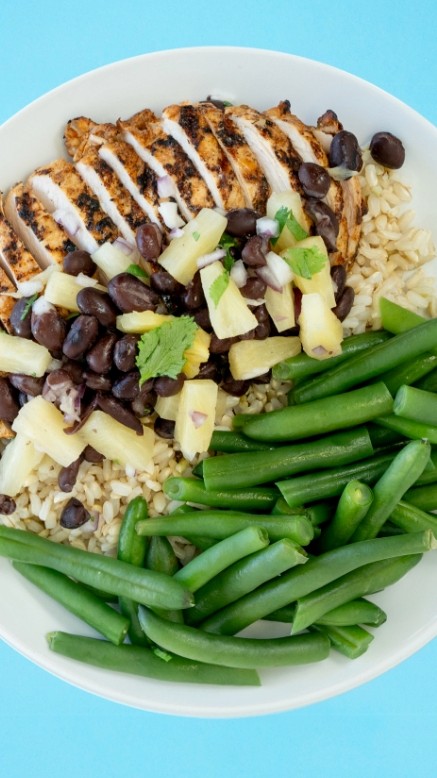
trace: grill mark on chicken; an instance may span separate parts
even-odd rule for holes
[[[0,321],[5,330],[8,332],[12,331],[10,320],[11,313],[16,301],[10,294],[16,292],[16,288],[4,270],[0,265]]]
[[[203,104],[203,112],[214,134],[228,158],[243,192],[246,206],[250,207],[261,213],[265,211],[266,204],[270,191],[270,187],[256,158],[236,124],[225,113],[208,102]]]

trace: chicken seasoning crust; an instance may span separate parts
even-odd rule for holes
[[[173,504],[162,488],[168,476],[186,474],[207,455],[213,429],[231,429],[234,414],[278,409],[286,404],[289,385],[272,379],[271,367],[302,349],[317,359],[339,353],[343,336],[378,327],[377,294],[389,294],[388,274],[398,301],[412,309],[422,295],[421,312],[433,314],[433,294],[419,268],[434,252],[429,234],[411,226],[412,218],[404,207],[410,193],[395,177],[401,162],[398,139],[376,144],[374,157],[342,125],[333,110],[324,112],[311,127],[294,115],[288,99],[264,111],[208,98],[196,103],[185,102],[164,108],[160,116],[146,108],[131,117],[101,124],[82,116],[67,121],[64,138],[68,159],[58,159],[39,168],[5,194],[0,213],[0,369],[0,434],[5,448],[0,464],[0,523],[27,529],[57,541],[114,554],[122,509],[135,495],[147,498],[152,516],[167,512]],[[181,559],[192,553],[184,540],[173,541]],[[390,238],[398,229],[400,244]]]

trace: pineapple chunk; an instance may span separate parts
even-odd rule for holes
[[[229,351],[229,363],[231,374],[235,380],[249,380],[265,373],[276,364],[283,360],[297,355],[301,350],[301,344],[298,337],[288,337],[274,336],[263,340],[250,340],[240,341],[232,345]]]
[[[173,317],[169,315],[158,314],[152,311],[137,312],[133,312],[120,315],[116,318],[116,325],[117,329],[125,333],[134,334],[142,334],[151,330],[172,319]]]
[[[86,443],[78,433],[70,435],[64,432],[66,425],[62,413],[51,403],[38,396],[26,403],[19,412],[12,425],[12,429],[18,434],[26,435],[38,450],[46,453],[54,460],[62,466],[68,466],[79,457],[85,447]]]
[[[203,255],[209,253],[215,249],[227,225],[226,217],[211,209],[203,208],[195,218],[188,222],[182,230],[183,235],[172,240],[159,258],[159,262],[176,280],[185,285],[189,283],[197,271],[197,260]]]
[[[322,268],[318,273],[314,273],[309,280],[295,273],[293,279],[293,283],[301,290],[302,294],[318,293],[324,298],[329,308],[335,307],[336,303],[334,293],[334,289],[330,273],[330,263],[326,246],[322,238],[318,236],[312,236],[296,244],[296,248],[309,249],[314,248],[321,252],[327,258]]]
[[[201,364],[208,361],[209,357],[209,348],[211,337],[210,335],[200,328],[198,328],[193,342],[189,348],[185,350],[184,355],[186,361],[183,370],[184,374],[189,378],[193,378],[198,374]]]
[[[343,337],[343,326],[327,304],[325,299],[319,293],[312,293],[302,295],[301,312],[299,317],[300,335],[303,349],[310,357],[321,360],[341,354],[342,349],[341,345]]]
[[[155,410],[158,415],[162,418],[167,420],[176,421],[176,418],[180,401],[180,397],[181,393],[179,391],[177,394],[167,397],[158,396],[157,400],[155,404]]]
[[[265,293],[265,304],[268,312],[275,325],[277,331],[282,332],[294,326],[295,326],[294,300],[292,284],[288,283],[283,288],[281,292],[274,290],[268,286]]]
[[[143,426],[144,433],[141,437],[133,431],[102,411],[96,410],[90,416],[81,429],[79,433],[85,444],[90,445],[108,459],[119,463],[124,466],[131,466],[138,470],[143,470],[152,459],[155,440],[155,435],[151,428]]]
[[[75,313],[79,311],[76,300],[78,292],[85,287],[79,282],[75,276],[62,272],[56,272],[51,274],[46,286],[44,296],[47,301],[59,307],[64,308]],[[106,288],[102,285],[91,283],[90,286],[101,291],[106,291]]]
[[[180,402],[177,413],[175,429],[175,438],[179,444],[185,458],[190,462],[196,454],[206,452],[209,447],[214,427],[218,390],[217,384],[210,379],[200,380],[188,380],[184,384],[180,394]]]
[[[43,376],[53,358],[47,348],[33,341],[23,338],[5,333],[0,331],[0,371],[7,373],[17,373],[39,377]]]
[[[128,267],[133,264],[133,258],[131,253],[129,256],[108,241],[100,246],[91,256],[95,263],[103,273],[107,280],[111,280],[114,276],[126,271]]]
[[[267,201],[266,212],[269,218],[274,219],[277,212],[284,207],[288,210],[291,210],[293,215],[301,227],[308,233],[310,226],[310,222],[303,208],[301,198],[299,193],[289,190],[282,192],[273,192]],[[296,245],[297,240],[285,225],[273,247],[274,251],[278,253],[289,247]]]
[[[17,434],[13,440],[6,447],[0,461],[0,493],[13,497],[17,495],[22,489],[30,473],[38,466],[44,455],[43,452],[36,450],[31,440],[23,434]]]
[[[258,325],[257,319],[250,310],[241,293],[232,278],[228,278],[228,283],[217,304],[211,295],[211,288],[214,283],[225,271],[221,262],[216,261],[201,269],[200,273],[202,285],[208,308],[212,327],[217,337],[221,339],[233,337],[247,333]]]

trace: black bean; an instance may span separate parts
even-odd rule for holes
[[[131,401],[137,397],[140,391],[139,380],[140,376],[138,371],[134,370],[127,373],[113,383],[112,388],[112,393],[117,399]]]
[[[178,282],[170,273],[163,269],[158,269],[150,275],[150,284],[151,288],[160,294],[176,295],[180,295],[183,293],[184,289],[183,285]]]
[[[260,215],[252,209],[248,208],[240,208],[229,211],[226,215],[228,221],[227,222],[226,232],[234,237],[247,238],[256,234],[256,222]]]
[[[205,303],[205,299],[201,282],[200,272],[197,271],[190,282],[188,283],[182,296],[182,300],[185,306],[189,310],[195,310],[201,308]]]
[[[0,494],[0,514],[6,515],[10,515],[14,512],[16,508],[16,504],[13,498],[4,494]]]
[[[42,394],[45,379],[42,377],[37,377],[21,374],[10,374],[8,378],[13,387],[26,394],[34,397]]]
[[[265,304],[260,305],[251,307],[251,311],[252,311],[259,324],[269,321],[270,318]]]
[[[83,459],[87,462],[95,464],[102,462],[104,460],[104,456],[90,445],[87,445],[83,452]]]
[[[119,310],[125,313],[136,311],[155,310],[160,302],[160,296],[138,278],[129,273],[120,273],[112,278],[109,282],[108,287],[108,292],[112,300]]]
[[[337,302],[336,307],[332,309],[334,313],[341,322],[346,318],[350,311],[352,307],[355,295],[353,288],[346,285],[341,295]]]
[[[81,273],[88,276],[92,276],[97,269],[97,267],[90,254],[86,251],[78,249],[67,253],[63,260],[63,271],[71,275],[77,276]]]
[[[297,287],[293,287],[293,298],[294,308],[295,322],[299,322],[298,321],[301,311],[301,307],[302,293]]]
[[[238,340],[251,340],[255,339],[255,334],[256,328],[255,328],[251,330],[239,336],[238,335]]]
[[[245,297],[249,299],[256,300],[260,299],[264,297],[267,286],[265,282],[259,277],[255,276],[247,279],[246,284],[242,287],[240,289],[241,294]]]
[[[75,361],[64,358],[62,362],[62,368],[70,377],[73,383],[80,384],[83,380],[83,370],[81,364]]]
[[[13,334],[19,337],[30,339],[32,335],[31,328],[31,305],[29,301],[33,298],[25,297],[21,298],[15,303],[10,316],[10,322]]]
[[[331,181],[330,175],[324,167],[315,163],[305,162],[300,165],[298,172],[298,177],[306,195],[318,199],[322,199],[327,193],[330,187]]]
[[[126,334],[118,340],[114,347],[113,360],[116,367],[123,372],[127,372],[133,369],[136,363],[137,349],[137,345],[139,341],[139,336],[130,334]]]
[[[391,133],[387,131],[382,131],[375,134],[372,138],[370,145],[370,151],[371,155],[376,162],[387,168],[394,169],[399,169],[404,164],[405,158],[405,149],[400,139],[395,136]]]
[[[139,395],[131,402],[131,409],[134,414],[140,418],[150,415],[154,410],[157,398],[156,392],[152,390],[144,391],[141,387]]]
[[[209,360],[209,361],[201,364],[198,374],[194,377],[197,379],[209,379],[215,381],[217,384],[219,381],[219,368],[216,362]]]
[[[89,516],[83,504],[77,498],[71,498],[65,506],[61,514],[60,521],[61,526],[68,529],[74,529],[78,528],[87,522],[89,518]]]
[[[254,338],[257,340],[263,340],[268,338],[271,332],[271,327],[270,320],[261,323],[255,328],[254,333]]]
[[[81,313],[95,316],[99,323],[105,327],[114,325],[118,312],[111,299],[108,294],[92,287],[85,287],[78,292],[76,299],[77,305]]]
[[[112,367],[114,346],[117,341],[117,335],[114,333],[108,332],[100,338],[97,341],[88,352],[86,355],[86,361],[89,368],[96,373],[103,374],[108,373]]]
[[[262,384],[269,383],[271,379],[272,375],[272,371],[270,370],[265,373],[252,379],[252,382],[256,384]],[[282,332],[281,335],[283,334]]]
[[[330,207],[323,202],[312,199],[308,199],[305,204],[305,209],[314,221],[316,232],[324,241],[328,251],[336,251],[336,239],[338,234],[339,226],[338,219]]]
[[[81,463],[83,459],[82,454],[80,457],[67,466],[62,467],[58,475],[58,485],[60,490],[64,492],[71,492],[76,482],[79,469]]]
[[[57,404],[65,397],[66,393],[74,387],[74,384],[68,372],[62,368],[49,372],[45,379],[42,390],[42,396],[48,401]]]
[[[144,223],[137,229],[136,236],[136,242],[138,250],[143,258],[147,260],[153,260],[158,258],[161,252],[162,242],[162,233],[158,225],[151,223]]]
[[[96,391],[109,392],[112,388],[112,380],[107,376],[103,374],[94,373],[93,371],[85,371],[83,374],[83,378],[85,382],[87,388]]]
[[[97,406],[97,400],[95,394],[87,404],[81,408],[81,412],[80,419],[74,422],[71,426],[63,429],[66,434],[74,434],[80,430]]]
[[[329,161],[330,167],[335,167],[340,166],[352,171],[360,171],[362,167],[362,156],[358,141],[355,135],[348,131],[342,130],[335,134],[332,140],[329,152]]]
[[[244,263],[249,267],[261,267],[266,265],[266,255],[268,251],[268,241],[265,237],[258,235],[250,238],[245,245],[241,253],[241,257]]]
[[[11,386],[6,378],[0,376],[0,419],[4,421],[11,422],[15,419],[19,411],[19,404]]]
[[[186,377],[184,373],[180,373],[176,378],[172,378],[165,376],[160,376],[154,380],[154,389],[158,396],[167,397],[172,396],[180,392]]]
[[[223,354],[228,352],[230,348],[233,343],[237,342],[238,338],[227,338],[221,339],[216,336],[215,333],[212,333],[210,343],[209,350],[211,354]]]
[[[44,346],[56,357],[60,357],[67,333],[67,324],[66,320],[62,318],[54,305],[47,303],[44,309],[39,311],[33,307],[31,315],[31,329],[33,337],[39,344]]]
[[[143,427],[138,418],[133,414],[131,410],[126,407],[114,397],[100,393],[97,396],[97,403],[101,410],[125,426],[135,431],[137,435],[143,435],[144,433]]]
[[[18,394],[18,401],[20,408],[24,406],[29,400],[29,395],[28,395],[25,393],[20,391]]]
[[[83,357],[96,341],[98,336],[98,320],[93,316],[82,314],[75,318],[69,331],[64,341],[62,351],[70,359],[79,359]]]
[[[157,417],[154,423],[154,432],[159,436],[163,438],[170,439],[174,438],[175,422],[161,418],[162,417]]]
[[[212,327],[209,314],[208,308],[205,307],[198,310],[193,313],[193,316],[198,326],[208,332],[212,332]]]
[[[250,385],[250,381],[241,380],[237,380],[233,379],[232,375],[228,374],[224,379],[221,384],[221,388],[226,392],[234,396],[241,396],[248,391]]]
[[[336,287],[335,298],[340,297],[345,287],[347,275],[345,266],[337,264],[331,266],[330,272],[332,280]]]

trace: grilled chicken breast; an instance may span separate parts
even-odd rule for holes
[[[301,193],[302,189],[296,171],[301,163],[301,159],[294,149],[288,137],[270,118],[247,105],[226,107],[225,112],[235,123],[257,159],[272,190],[278,192],[284,191],[288,189]]]
[[[4,207],[5,214],[10,224],[42,268],[52,264],[62,264],[65,255],[76,247],[67,234],[44,208],[34,194],[29,186],[19,183],[10,190],[5,198]]]
[[[0,323],[7,332],[11,332],[10,319],[11,313],[16,301],[14,298],[10,296],[12,293],[16,292],[16,288],[1,265],[0,268]]]
[[[18,287],[25,282],[30,280],[32,277],[41,272],[41,268],[7,221],[1,205],[0,216],[0,265],[14,285]]]
[[[246,141],[244,136],[230,116],[209,102],[204,102],[202,106],[204,116],[231,165],[243,193],[246,206],[260,213],[265,211],[266,203],[271,190],[263,171],[255,155]]]
[[[162,114],[162,124],[164,131],[173,137],[182,147],[200,173],[209,189],[217,206],[227,210],[243,207],[245,202],[242,190],[227,157],[220,146],[207,121],[200,104],[183,103],[166,107]]]
[[[37,169],[28,179],[33,192],[43,205],[52,215],[54,219],[65,231],[78,248],[88,251],[92,254],[103,242],[115,240],[119,235],[117,228],[108,215],[102,211],[98,199],[85,183],[76,170],[73,164],[63,159],[59,159],[44,167]]]

